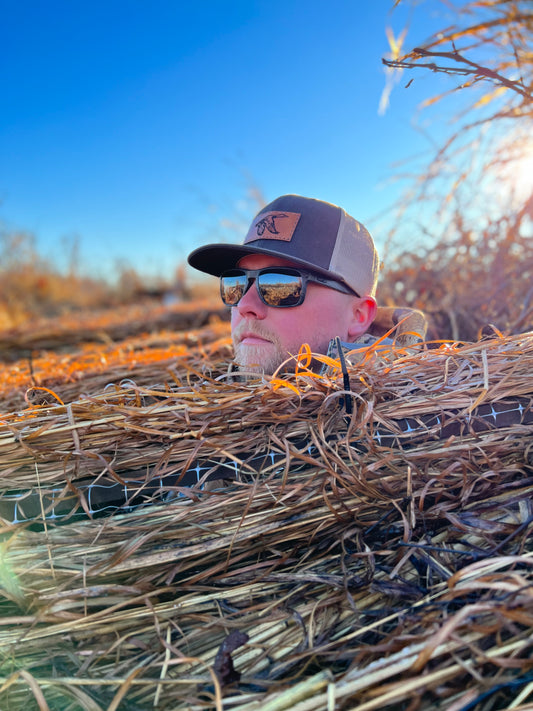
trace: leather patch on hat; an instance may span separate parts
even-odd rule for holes
[[[291,241],[296,227],[298,223],[301,213],[297,213],[284,211],[272,211],[258,215],[252,224],[244,241],[244,244],[260,239],[272,239],[284,241]]]

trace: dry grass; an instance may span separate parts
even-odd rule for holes
[[[440,240],[433,238],[423,240],[418,230],[413,230],[425,246],[417,251],[407,251],[388,261],[380,282],[378,297],[381,304],[399,304],[421,309],[427,314],[429,320],[428,339],[477,340],[489,324],[506,335],[533,330],[533,257],[531,249],[531,220],[533,216],[533,198],[528,203],[530,218],[528,223],[525,215],[512,215],[488,223],[479,235],[479,227],[468,229],[461,212],[456,213],[453,224],[442,223],[446,235]]]
[[[154,303],[136,304],[80,314],[68,314],[60,318],[35,320],[28,324],[0,332],[0,358],[5,362],[13,362],[43,351],[58,353],[72,352],[84,344],[99,348],[112,344],[122,344],[125,340],[138,336],[143,337],[138,348],[144,348],[148,336],[155,336],[163,340],[165,335],[161,336],[162,331],[171,331],[179,335],[184,331],[200,328],[211,321],[227,321],[228,310],[215,300],[198,300],[191,303],[187,302],[169,306]],[[46,369],[53,371],[53,367]]]
[[[92,478],[179,473],[194,460],[247,460],[264,451],[277,451],[277,462],[258,473],[243,463],[248,478],[217,491],[194,489],[181,499],[63,525],[5,524],[2,533],[0,648],[0,707],[8,709],[218,709],[261,710],[434,709],[487,711],[528,707],[533,698],[532,474],[531,423],[533,336],[510,336],[468,345],[446,344],[420,353],[373,351],[349,373],[355,409],[350,419],[339,405],[344,394],[338,365],[324,378],[304,370],[264,382],[232,382],[226,377],[227,340],[215,324],[193,335],[203,347],[183,352],[176,338],[174,356],[159,360],[139,345],[129,381],[114,381],[103,372],[90,372],[88,395],[59,375],[49,402],[5,414],[0,432],[3,492],[71,484],[71,489]],[[473,416],[489,403],[513,403],[519,396],[524,405],[520,423],[479,429]],[[442,440],[432,419],[436,414],[454,432]],[[386,431],[397,432],[393,445],[375,436]],[[402,432],[406,416],[417,431]]]
[[[0,413],[23,409],[29,405],[75,400],[83,394],[96,393],[110,383],[132,378],[139,384],[151,384],[153,375],[147,366],[174,362],[175,358],[195,349],[202,353],[202,348],[213,341],[223,339],[229,344],[229,329],[226,310],[210,301],[199,301],[167,307],[157,305],[131,306],[100,313],[91,313],[83,317],[68,315],[60,319],[44,320],[0,333],[0,358],[10,365],[0,372]],[[231,352],[226,348],[224,355],[229,358]]]

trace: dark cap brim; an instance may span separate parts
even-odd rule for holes
[[[277,250],[269,250],[263,247],[254,247],[250,245],[232,245],[222,243],[206,245],[198,248],[189,254],[188,263],[195,269],[217,277],[227,270],[235,268],[241,258],[253,254],[258,254],[270,256],[277,258],[285,258],[296,265],[309,269],[317,273],[335,278],[340,281],[337,275],[321,268],[311,262],[287,255],[283,255]]]

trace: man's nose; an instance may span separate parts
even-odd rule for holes
[[[236,308],[237,308],[240,315],[244,318],[251,318],[262,319],[266,317],[268,307],[261,300],[258,293],[256,284],[254,280],[250,287],[240,300]]]

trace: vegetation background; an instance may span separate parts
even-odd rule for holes
[[[429,339],[475,340],[488,325],[507,335],[533,329],[533,257],[531,247],[533,231],[533,15],[529,1],[483,0],[460,4],[456,23],[428,39],[423,47],[404,52],[405,32],[396,38],[389,32],[390,55],[383,60],[389,71],[384,103],[393,85],[401,80],[408,86],[420,72],[445,72],[451,79],[448,93],[428,98],[422,110],[435,109],[446,115],[449,95],[459,96],[463,104],[460,113],[449,117],[452,130],[443,145],[439,145],[427,162],[394,167],[392,177],[405,183],[405,192],[400,203],[387,209],[395,213],[394,228],[389,231],[378,295],[380,303],[406,305],[422,309],[429,315]],[[217,299],[216,283],[197,280],[178,264],[174,281],[153,278],[149,283],[131,268],[119,266],[113,283],[85,274],[79,265],[77,243],[65,246],[70,252],[69,268],[63,272],[36,252],[33,234],[11,232],[0,225],[0,330],[30,326],[40,318],[112,308],[149,299],[191,301],[200,298]],[[251,203],[261,204],[260,189],[252,185],[248,198]]]

